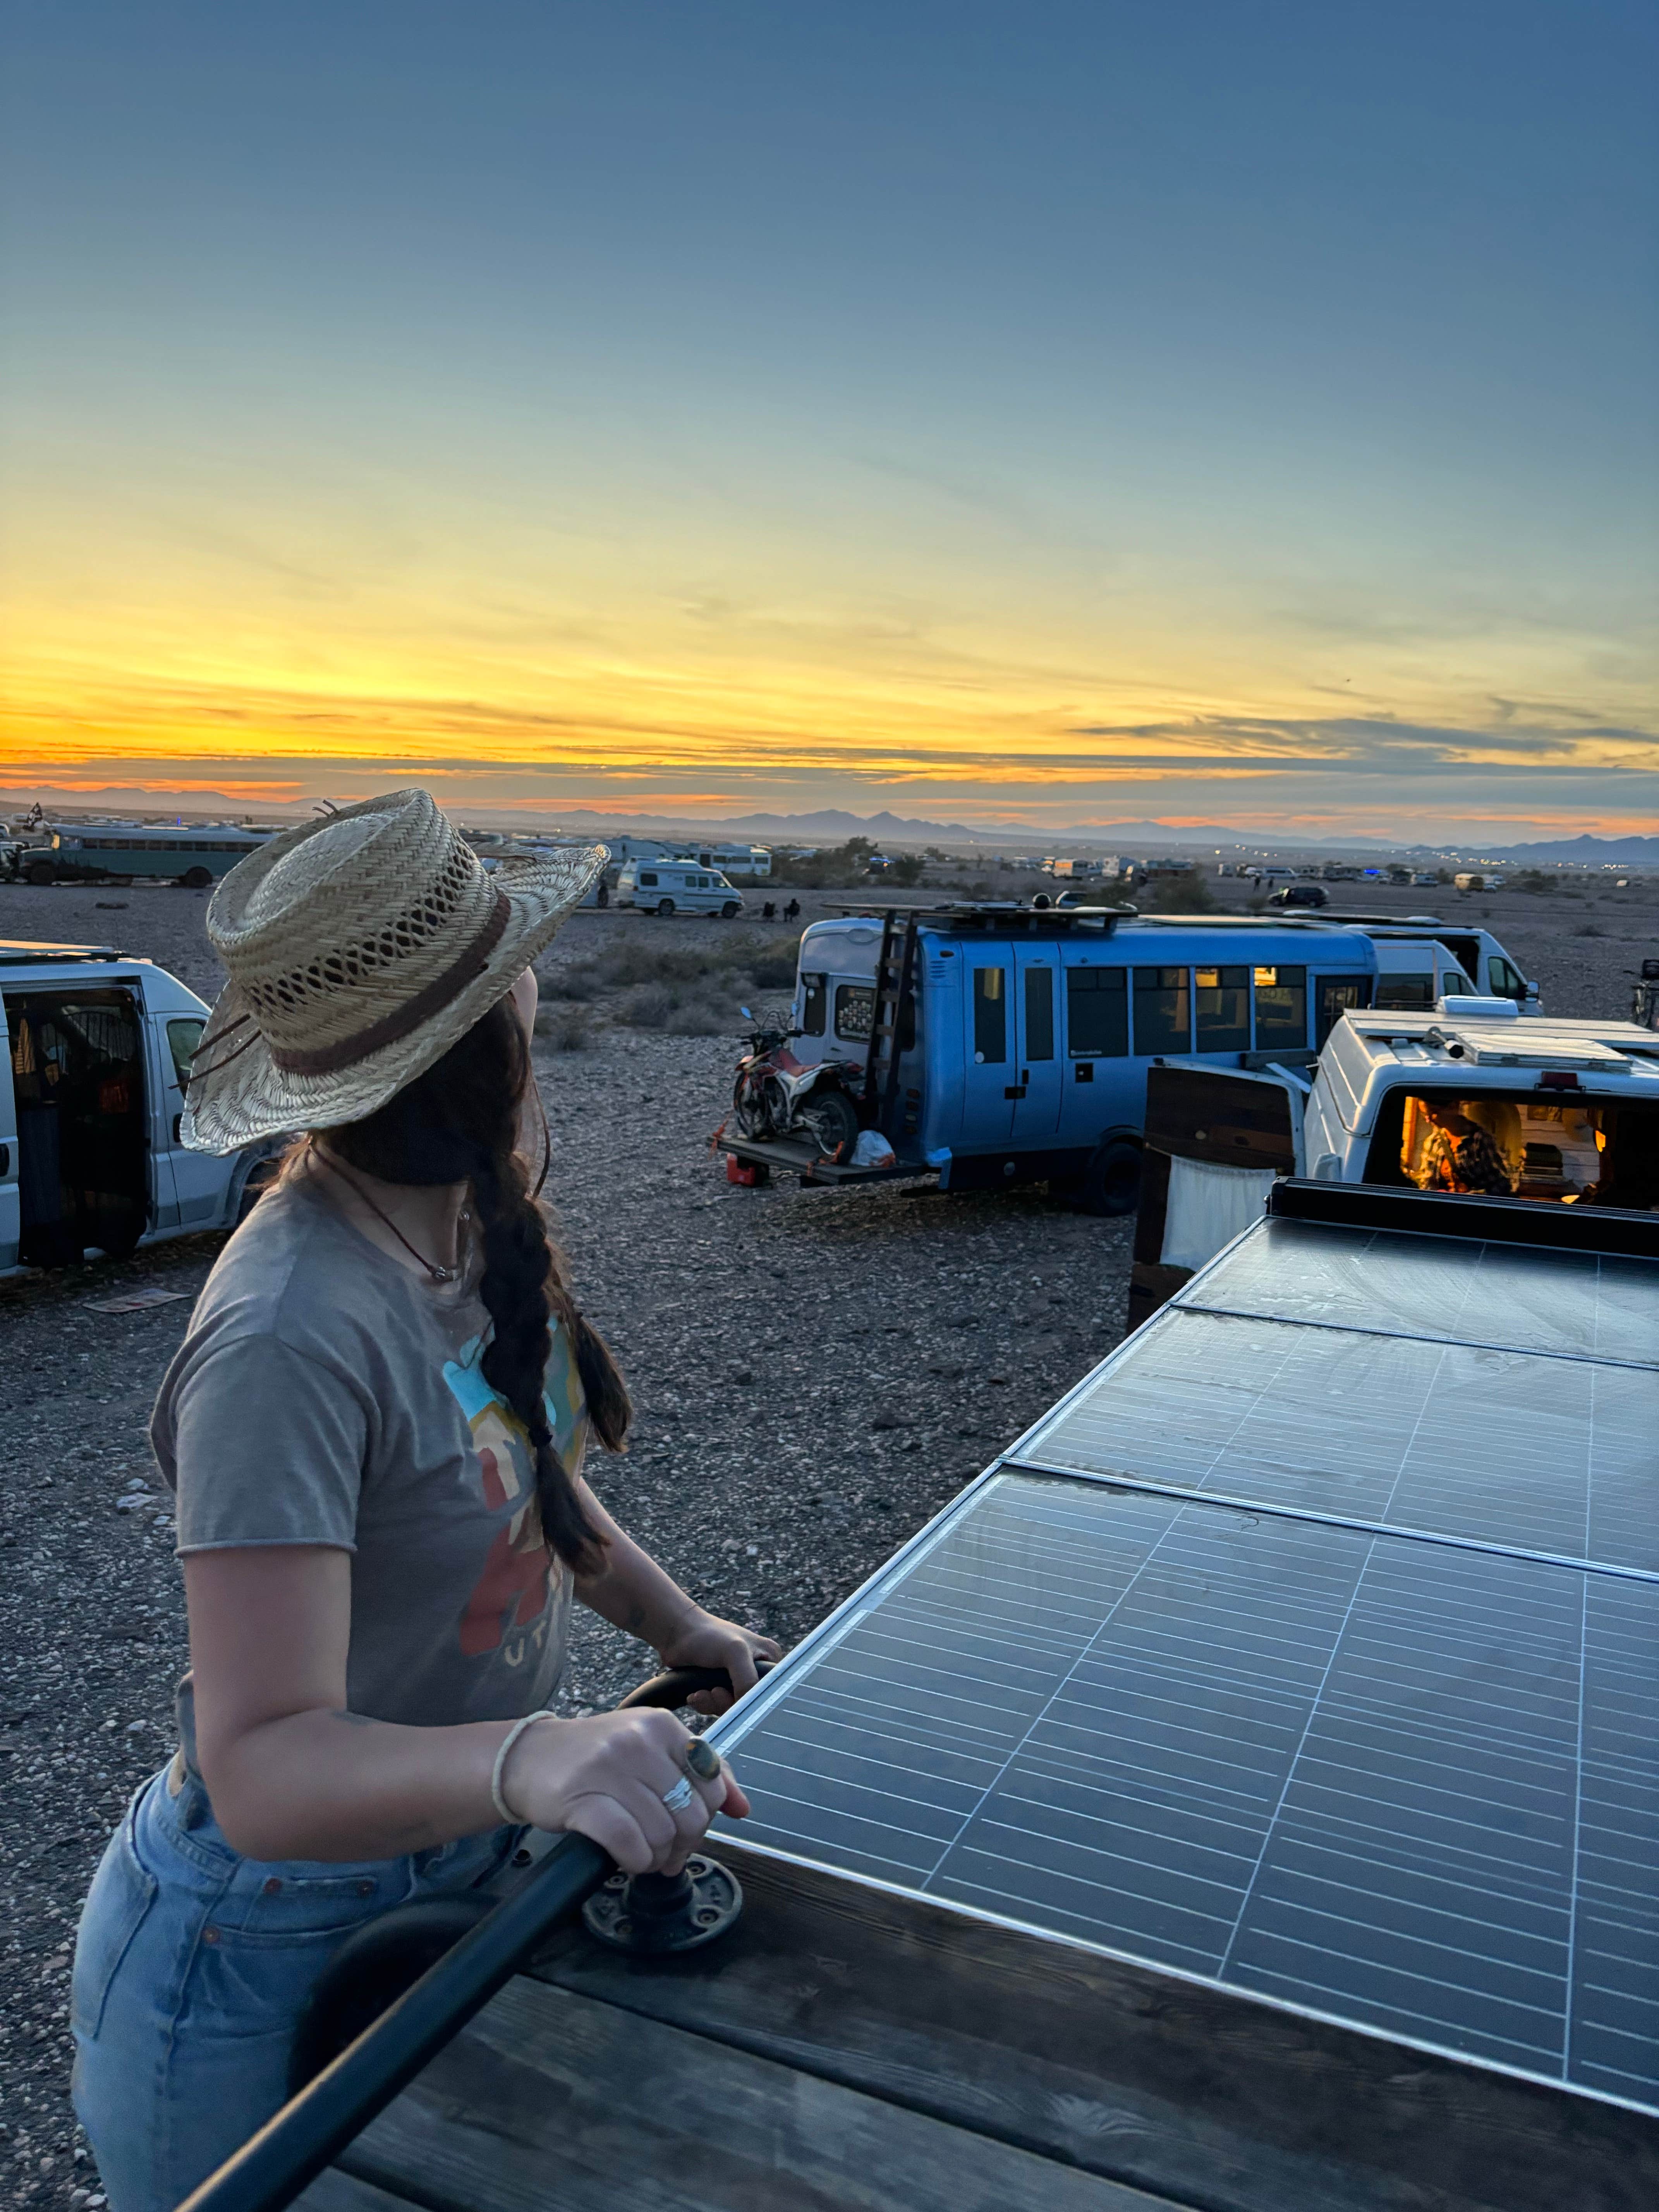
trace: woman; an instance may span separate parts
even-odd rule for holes
[[[725,1668],[740,1693],[772,1643],[705,1613],[610,1519],[580,1473],[587,1432],[621,1449],[631,1409],[614,1363],[563,1287],[518,1146],[537,990],[529,965],[604,865],[601,852],[568,854],[493,881],[422,791],[370,800],[277,838],[223,879],[207,921],[230,975],[192,1066],[185,1141],[216,1151],[300,1127],[280,1180],[220,1255],[163,1384],[151,1430],[159,1467],[174,1492],[192,1650],[174,1759],[137,1793],[100,1868],[82,1917],[73,1980],[76,2103],[115,2212],[168,2212],[282,2103],[289,2047],[305,1995],[345,1934],[400,1902],[488,1884],[532,1827],[581,1830],[629,1870],[678,1869],[716,1812],[749,1809],[726,1771],[704,1780],[687,1768],[688,1731],[663,1711],[554,1718],[572,1594],[677,1663]]]

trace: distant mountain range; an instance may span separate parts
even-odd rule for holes
[[[1595,866],[1606,865],[1659,866],[1659,836],[1633,836],[1602,838],[1586,834],[1575,837],[1492,848],[1493,856],[1513,861],[1532,863],[1569,863]]]
[[[1066,830],[1007,821],[968,824],[901,817],[886,809],[867,817],[835,807],[795,814],[769,812],[714,818],[554,805],[543,814],[571,830],[613,830],[690,837],[825,844],[865,836],[878,843],[1014,847],[1042,852],[1105,852],[1119,846],[1163,850],[1219,847],[1255,854],[1293,848],[1486,860],[1521,865],[1659,867],[1659,836],[1635,834],[1601,837],[1588,834],[1527,842],[1503,842],[1501,824],[1463,825],[1457,834],[1407,847],[1387,836],[1242,828],[1215,823],[1172,825],[1147,818],[1079,822]],[[167,810],[170,795],[182,819],[238,818],[249,815],[246,799],[210,790],[177,794],[113,785],[89,792],[49,786],[0,790],[0,812],[19,816],[37,798],[49,811],[72,815],[121,809],[151,817]],[[526,822],[526,807],[457,805],[453,810],[464,822],[507,827]],[[253,818],[277,822],[312,818],[313,801],[258,809]]]
[[[1184,824],[1176,827],[1147,819],[1080,823],[1066,830],[1017,823],[963,824],[899,817],[886,809],[866,817],[838,808],[799,814],[759,813],[737,817],[687,819],[665,816],[628,816],[629,827],[648,834],[660,828],[683,831],[691,825],[702,837],[757,837],[799,842],[870,837],[878,844],[888,840],[1006,844],[1014,841],[1042,851],[1080,847],[1105,848],[1117,842],[1164,846],[1223,843],[1259,848],[1263,834],[1215,824]],[[1272,838],[1273,843],[1377,848],[1378,840],[1287,832]],[[559,819],[565,824],[620,825],[622,817],[599,808],[559,809]]]

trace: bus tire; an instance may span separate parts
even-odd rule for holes
[[[735,901],[728,901],[723,904],[720,909],[720,917],[728,921],[735,918],[740,910],[739,903]]]
[[[52,885],[56,880],[55,870],[51,864],[44,861],[36,861],[30,865],[27,872],[27,879],[30,884],[40,887]]]
[[[675,902],[671,898],[664,898],[659,901],[654,910],[659,918],[672,918],[676,911]]]
[[[1095,1154],[1083,1176],[1079,1199],[1083,1211],[1097,1217],[1112,1217],[1134,1213],[1138,1206],[1142,1165],[1140,1148],[1124,1139],[1104,1143]]]
[[[180,879],[184,887],[197,890],[207,888],[213,880],[210,872],[206,868],[198,865],[189,869]]]

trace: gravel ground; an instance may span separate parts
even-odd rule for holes
[[[628,1371],[640,1413],[632,1451],[592,1470],[619,1518],[707,1605],[793,1642],[1118,1340],[1127,1292],[1130,1225],[1074,1215],[1036,1192],[954,1196],[904,1185],[841,1193],[730,1188],[707,1146],[727,1097],[732,1039],[657,1035],[610,1024],[601,1003],[590,1049],[538,1055],[556,1150],[551,1186],[574,1280]],[[148,1474],[147,1413],[221,1240],[198,1237],[134,1258],[0,1284],[0,1417],[11,1440],[0,1520],[1,1741],[11,1772],[0,1807],[0,1861],[11,1906],[0,2039],[0,2146],[15,2204],[101,2203],[68,2106],[67,1970],[79,1902],[123,1800],[169,1751],[171,1692],[185,1658],[181,1589],[164,1513],[118,1504]],[[1659,881],[1627,892],[1365,893],[1368,908],[1485,921],[1559,1012],[1625,1013],[1631,969],[1659,948]],[[210,1000],[220,973],[201,929],[205,894],[0,887],[0,936],[112,944],[155,958]],[[641,1646],[584,1616],[562,1698],[569,1711],[603,1707],[653,1666]],[[699,949],[719,924],[585,913],[573,916],[548,965],[575,963],[647,926],[665,945]],[[87,1301],[138,1285],[182,1292],[179,1301],[118,1317],[90,1311]],[[836,895],[803,894],[808,921]]]

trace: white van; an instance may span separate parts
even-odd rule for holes
[[[0,1270],[75,1263],[89,1247],[118,1257],[167,1237],[234,1225],[254,1202],[284,1139],[273,1139],[222,1158],[185,1149],[179,1140],[188,1070],[210,1009],[178,980],[151,963],[104,948],[0,940]]]
[[[1476,1193],[1511,1200],[1659,1212],[1659,1037],[1624,1020],[1529,1018],[1510,997],[1467,995],[1415,1012],[1351,1010],[1336,1022],[1311,1072],[1279,1065],[1224,1070],[1195,1059],[1165,1059],[1149,1075],[1143,1181],[1132,1273],[1129,1325],[1135,1327],[1260,1213],[1268,1188],[1281,1174],[1403,1189]]]
[[[691,860],[639,858],[627,862],[618,874],[614,903],[665,917],[679,913],[734,918],[744,909],[742,896],[722,872]]]

